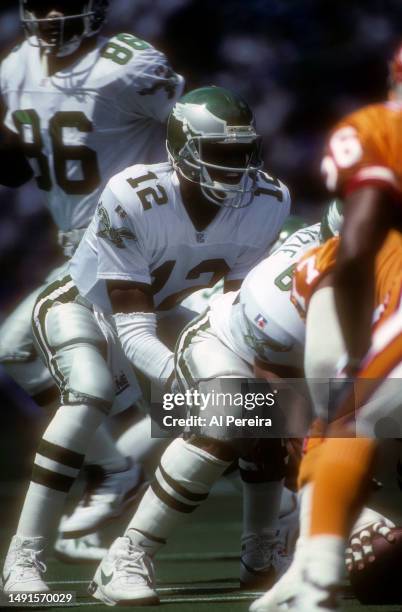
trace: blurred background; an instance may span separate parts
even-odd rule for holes
[[[342,0],[332,3],[315,0],[111,0],[106,33],[131,32],[153,44],[167,54],[175,70],[185,76],[188,88],[210,84],[231,88],[243,94],[255,111],[258,130],[263,135],[266,169],[288,184],[293,198],[293,212],[313,221],[318,219],[326,197],[319,175],[320,157],[327,130],[344,114],[364,104],[383,99],[387,96],[387,64],[402,35],[402,3],[398,0]],[[0,257],[1,261],[0,322],[19,300],[42,282],[47,272],[55,266],[59,255],[56,243],[56,233],[44,208],[41,193],[33,180],[21,189],[13,190],[0,187]],[[36,438],[30,429],[37,420],[27,421],[27,413],[35,412],[34,407],[27,405],[14,385],[4,385],[0,385],[0,428],[10,421],[9,403],[20,406],[20,410],[13,411],[13,419],[21,419],[19,430],[24,444]],[[23,36],[19,20],[17,0],[2,0],[0,11],[0,53],[4,56]],[[2,445],[1,461],[11,461],[6,445]],[[10,477],[18,460],[15,456],[10,465]]]

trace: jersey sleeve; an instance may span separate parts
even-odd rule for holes
[[[108,184],[102,195],[96,211],[95,232],[98,239],[98,261],[97,278],[102,279],[125,280],[147,284],[151,284],[151,277],[145,249],[139,230],[135,226],[135,219],[132,214],[130,217]]]
[[[297,309],[302,318],[306,317],[309,302],[316,288],[325,275],[329,273],[334,268],[339,245],[339,237],[334,237],[321,246],[315,247],[307,251],[300,260],[297,265],[293,277],[293,281],[291,293],[291,300]]]
[[[387,133],[386,110],[382,105],[373,105],[362,109],[348,116],[338,124],[329,136],[321,166],[321,170],[328,190],[342,197],[364,185],[373,185],[390,190],[400,195],[402,190],[398,176],[393,167]]]
[[[184,87],[184,80],[182,76],[174,72],[164,54],[158,51],[146,42],[135,39],[140,47],[133,51],[133,59],[127,63],[124,77],[125,85],[120,94],[119,105],[128,113],[134,117],[148,117],[160,122],[165,122],[172,108],[177,100],[182,94]],[[123,34],[119,37],[126,37],[128,41],[131,35]],[[120,45],[124,40],[119,40]]]

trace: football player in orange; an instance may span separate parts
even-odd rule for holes
[[[392,86],[389,101],[363,108],[343,119],[331,133],[322,166],[328,189],[344,199],[344,224],[340,241],[329,243],[311,258],[306,255],[304,261],[306,285],[314,286],[317,293],[331,285],[337,319],[335,327],[326,331],[329,335],[339,327],[347,355],[342,370],[347,377],[356,378],[355,393],[347,395],[338,405],[336,416],[328,429],[326,438],[310,467],[310,473],[300,474],[313,482],[310,524],[302,562],[302,580],[299,573],[297,594],[282,592],[279,597],[265,596],[252,605],[252,612],[259,612],[291,609],[295,612],[312,612],[337,610],[339,585],[343,572],[345,543],[358,512],[362,507],[368,487],[375,456],[376,444],[374,437],[381,418],[390,414],[395,418],[400,398],[397,379],[402,377],[402,48],[395,54],[391,69]],[[373,334],[373,317],[379,317]],[[322,269],[327,272],[322,279]]]

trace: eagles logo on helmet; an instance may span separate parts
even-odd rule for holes
[[[33,46],[39,47],[47,53],[62,57],[69,55],[78,49],[84,39],[97,34],[105,21],[108,4],[108,0],[20,0],[20,17],[28,42]]]
[[[194,90],[182,97],[175,105],[168,119],[167,138],[166,145],[170,161],[179,175],[189,181],[199,184],[204,197],[218,206],[239,208],[251,204],[257,185],[257,171],[262,167],[261,150],[261,139],[255,129],[253,113],[246,102],[239,96],[225,89],[218,87],[205,87]]]

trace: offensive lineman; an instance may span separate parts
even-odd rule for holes
[[[230,433],[223,428],[206,426],[190,438],[176,438],[162,456],[155,481],[147,491],[128,527],[125,535],[114,542],[98,569],[90,588],[96,598],[108,603],[156,603],[158,599],[154,586],[152,559],[176,526],[206,498],[213,484],[238,454],[243,487],[243,528],[240,579],[249,588],[258,578],[263,584],[276,579],[287,566],[275,524],[281,497],[284,459],[280,441],[271,439],[264,449],[266,460],[261,467],[247,446],[236,447]],[[197,388],[205,390],[203,385],[215,384],[220,377],[254,378],[254,360],[262,360],[273,371],[284,377],[301,376],[304,340],[304,323],[290,300],[292,274],[298,260],[307,249],[320,243],[320,223],[296,232],[272,255],[255,267],[246,277],[239,292],[231,292],[215,297],[207,310],[186,327],[178,340],[175,357],[177,379],[185,389]],[[218,408],[210,406],[203,413],[207,423]],[[120,561],[127,552],[132,560],[130,567],[121,565]],[[240,387],[236,382],[229,390],[234,394]],[[231,407],[230,414],[236,415],[236,408]]]
[[[72,255],[93,215],[101,190],[108,179],[120,169],[136,161],[149,162],[158,160],[163,140],[163,124],[183,88],[183,79],[172,71],[164,56],[147,43],[130,34],[119,34],[108,39],[98,34],[106,17],[108,0],[20,0],[20,12],[27,40],[12,51],[1,65],[0,84],[1,94],[6,107],[5,126],[7,141],[1,150],[0,184],[17,187],[34,176],[59,230],[59,241],[67,258]],[[0,332],[0,361],[7,371],[40,406],[50,405],[59,393],[54,382],[34,348],[30,323],[31,313],[41,287],[23,301],[2,325]],[[128,470],[126,458],[118,451],[106,431],[99,429],[88,460],[106,470],[111,486],[132,487],[132,472]],[[122,371],[119,367],[115,372],[116,390],[128,405],[135,401],[136,388],[124,391]],[[47,281],[57,277],[58,269]]]
[[[290,200],[287,187],[261,170],[260,139],[255,130],[252,112],[241,97],[221,88],[207,87],[189,93],[176,103],[169,119],[167,141],[170,163],[149,166],[135,165],[114,176],[103,192],[95,215],[71,263],[69,274],[48,286],[39,296],[33,312],[33,328],[38,345],[62,393],[62,404],[45,433],[36,456],[32,480],[20,519],[19,534],[13,538],[3,571],[8,577],[4,590],[21,590],[24,570],[30,575],[24,590],[41,591],[48,589],[41,577],[40,555],[52,528],[47,517],[59,515],[66,495],[76,476],[93,433],[111,409],[114,394],[110,373],[103,356],[104,345],[101,341],[98,322],[109,334],[112,345],[115,327],[127,358],[156,385],[168,388],[174,375],[173,354],[156,335],[157,320],[186,294],[225,277],[225,290],[236,289],[249,270],[262,259],[289,212]],[[15,557],[25,560],[14,572]]]

